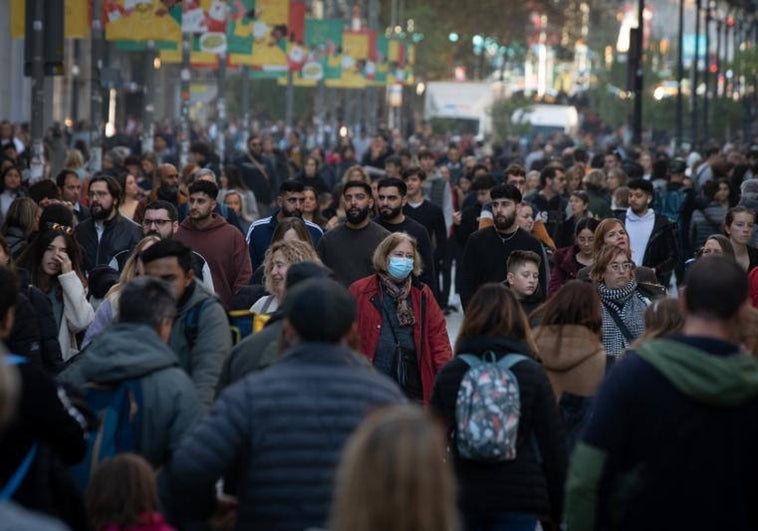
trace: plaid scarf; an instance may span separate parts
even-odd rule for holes
[[[410,275],[400,284],[397,283],[388,276],[380,273],[378,275],[384,291],[395,300],[398,322],[401,327],[413,326],[416,322],[409,299],[409,295],[411,287],[411,279]]]
[[[604,282],[597,284],[597,290],[601,300],[602,324],[602,342],[607,354],[615,357],[621,354],[632,342],[624,336],[610,313],[614,312],[626,326],[636,340],[644,331],[644,313],[649,302],[644,296],[637,291],[637,280],[632,280],[622,288],[614,289],[609,289]]]

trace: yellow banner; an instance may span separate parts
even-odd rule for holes
[[[88,0],[65,0],[64,38],[80,39],[89,37],[89,11]],[[25,35],[25,8],[26,0],[11,0],[10,8],[11,14],[10,26],[12,39],[23,39]]]
[[[278,0],[256,0],[255,4],[256,18],[252,23],[252,32],[253,40],[251,54],[230,53],[230,64],[237,65],[244,65],[257,67],[263,70],[285,70],[287,66],[286,46],[287,40],[286,36],[282,35],[282,30],[289,27],[290,1]],[[245,26],[240,29],[245,31],[249,28]]]
[[[180,24],[168,11],[161,0],[106,0],[104,8],[107,22],[105,28],[106,40],[115,40],[148,41],[148,40],[181,41],[181,29]]]

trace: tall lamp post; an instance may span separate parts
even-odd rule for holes
[[[638,23],[638,34],[637,38],[633,44],[635,48],[634,55],[635,64],[634,77],[634,98],[633,121],[633,144],[640,145],[642,141],[642,105],[644,81],[643,78],[643,63],[642,59],[644,34],[644,17],[645,0],[639,0],[637,17]]]
[[[678,35],[677,77],[676,115],[676,139],[677,147],[681,147],[683,140],[683,97],[682,88],[684,73],[683,55],[684,15],[684,0],[679,0],[678,25]]]

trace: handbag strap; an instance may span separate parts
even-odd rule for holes
[[[389,327],[396,345],[397,346],[401,346],[399,341],[398,336],[393,326],[391,317],[384,304],[383,298],[381,298],[379,302],[381,309],[381,311],[386,319],[386,323]]]
[[[610,307],[605,301],[601,301],[606,308],[609,314],[614,321],[624,337],[626,338],[629,343],[633,342],[635,338],[621,318],[614,309]]]

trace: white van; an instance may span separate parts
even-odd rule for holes
[[[553,133],[560,132],[572,137],[577,134],[579,127],[579,116],[575,106],[540,104],[535,104],[528,107],[514,111],[512,118],[513,124],[530,124],[531,128],[528,135],[531,138],[539,134],[544,137],[546,137]]]

